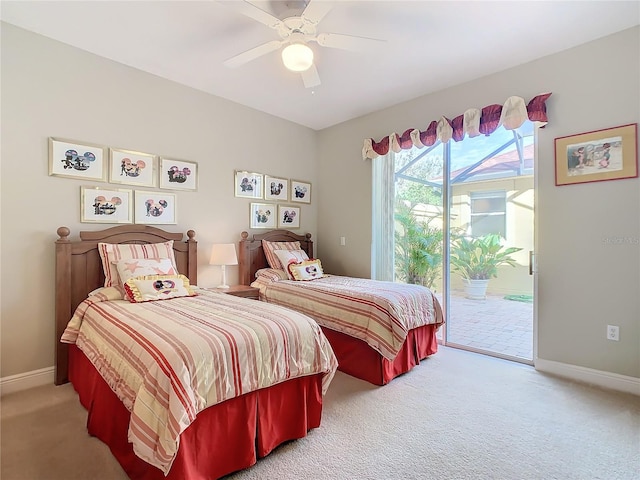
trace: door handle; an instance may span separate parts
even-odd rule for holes
[[[529,275],[533,275],[533,271],[534,271],[533,267],[533,263],[534,255],[533,251],[529,251]]]

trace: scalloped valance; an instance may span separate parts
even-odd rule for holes
[[[547,122],[546,101],[552,93],[546,93],[533,97],[526,106],[523,98],[515,96],[509,97],[504,105],[492,104],[480,109],[472,108],[451,120],[443,116],[439,121],[432,121],[426,130],[410,129],[401,134],[393,133],[377,142],[372,139],[365,139],[362,154],[364,159],[373,159],[387,154],[390,149],[396,153],[404,149],[409,149],[415,146],[419,148],[433,145],[439,140],[444,143],[452,139],[457,142],[463,140],[464,136],[474,137],[481,134],[488,135],[498,129],[501,125],[510,130],[520,127],[527,119],[533,121]]]

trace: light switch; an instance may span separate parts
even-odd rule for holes
[[[346,237],[342,236],[340,238],[340,246],[345,246],[346,244]]]

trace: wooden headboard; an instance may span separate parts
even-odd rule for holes
[[[254,234],[250,239],[247,231],[242,232],[239,244],[239,282],[243,285],[249,285],[255,278],[255,273],[260,269],[269,267],[262,246],[262,240],[277,242],[288,242],[299,241],[302,249],[306,252],[309,257],[313,259],[313,242],[311,239],[311,234],[299,235],[287,230],[273,230],[262,234]]]
[[[80,231],[80,240],[69,241],[70,229],[66,227],[57,228],[58,239],[55,243],[56,260],[55,275],[56,288],[55,301],[55,384],[59,385],[68,382],[68,345],[60,342],[61,336],[78,305],[85,300],[90,292],[104,285],[105,279],[101,260],[97,246],[99,242],[115,244],[137,244],[160,243],[170,240],[174,240],[174,253],[178,271],[187,276],[193,285],[197,285],[197,243],[193,229],[187,232],[187,240],[183,242],[183,234],[168,232],[152,226],[140,225],[122,225],[98,231]]]

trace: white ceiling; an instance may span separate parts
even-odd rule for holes
[[[0,17],[4,21],[104,57],[317,130],[423,95],[518,65],[633,26],[640,24],[640,1],[630,1],[332,1],[333,7],[319,24],[318,31],[377,38],[387,40],[366,52],[354,52],[312,45],[322,85],[311,89],[305,89],[300,76],[283,68],[278,50],[232,70],[222,65],[226,59],[268,41],[280,39],[276,31],[216,1],[1,1]],[[300,13],[305,1],[272,1],[250,2],[282,19]]]

